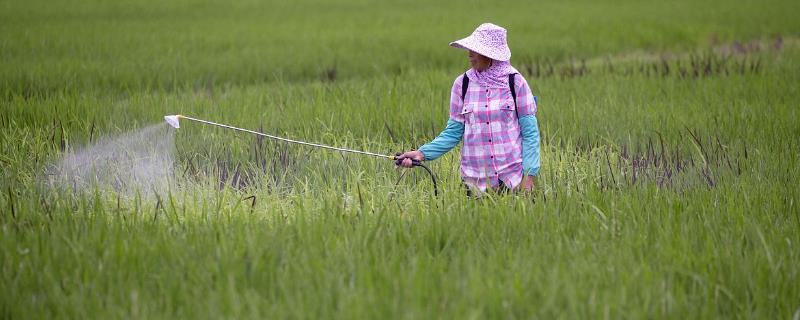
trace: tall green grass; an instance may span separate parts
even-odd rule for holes
[[[369,78],[382,75],[394,76],[412,70],[445,69],[450,73],[464,71],[466,58],[447,46],[449,42],[468,35],[477,24],[489,21],[508,27],[510,44],[517,62],[540,59],[561,61],[572,57],[587,58],[635,50],[692,50],[718,43],[797,34],[800,24],[794,17],[800,6],[792,1],[644,1],[593,2],[589,1],[546,2],[542,1],[503,1],[499,2],[455,1],[438,2],[412,1],[390,3],[378,1],[325,2],[301,1],[263,3],[256,1],[217,2],[211,1],[172,1],[167,4],[157,1],[6,1],[2,3],[0,31],[4,35],[0,47],[3,58],[0,81],[6,93],[43,94],[66,90],[134,90],[139,88],[170,90],[186,87],[217,87],[229,84],[249,84],[280,79],[288,81],[336,78]]]
[[[798,177],[800,52],[795,2],[686,2],[666,4],[644,2],[482,3],[387,3],[350,1],[345,3],[84,2],[33,2],[0,2],[0,91],[0,209],[0,315],[4,318],[462,318],[791,318],[800,314]],[[441,196],[434,198],[428,177],[419,171],[395,171],[391,162],[293,146],[185,121],[176,134],[175,185],[158,195],[120,194],[107,190],[54,190],[41,183],[46,167],[67,153],[100,139],[161,122],[163,115],[180,113],[289,137],[388,154],[417,147],[434,137],[446,122],[450,84],[467,66],[462,52],[445,46],[487,19],[508,27],[514,61],[538,95],[543,166],[533,195],[491,195],[480,200],[467,200],[459,181],[457,150],[430,164],[440,179]]]

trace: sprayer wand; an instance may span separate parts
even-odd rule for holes
[[[181,115],[169,115],[164,117],[165,121],[171,126],[177,129],[180,128],[179,120],[184,119],[192,121],[248,133],[290,143],[331,150],[342,152],[351,153],[376,157],[392,160],[399,161],[397,155],[386,155],[364,151],[342,148],[290,139],[232,126],[213,122]],[[430,169],[420,161],[412,160],[412,165],[424,168],[430,176],[434,187],[434,194],[438,196],[438,189],[436,179],[434,175]]]

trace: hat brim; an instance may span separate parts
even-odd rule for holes
[[[450,43],[449,45],[453,47],[472,51],[497,61],[509,61],[511,56],[510,48],[507,47],[499,48],[489,48],[480,43],[470,36]]]

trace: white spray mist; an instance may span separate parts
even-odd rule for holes
[[[175,130],[163,123],[112,137],[103,138],[95,143],[66,154],[64,158],[48,170],[48,184],[53,187],[64,188],[78,192],[99,190],[104,191],[112,191],[125,195],[133,195],[137,192],[143,195],[151,195],[155,192],[162,194],[168,190],[174,166],[174,140]]]

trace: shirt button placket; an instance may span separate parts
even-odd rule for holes
[[[488,145],[490,157],[490,162],[493,169],[494,174],[495,178],[498,175],[497,168],[494,156],[494,149],[492,140],[493,136],[493,131],[492,133],[490,122],[487,122],[488,127],[487,131],[488,133],[488,137],[489,145]],[[489,106],[491,99],[491,94],[489,89],[487,87],[486,92],[486,98],[487,102],[485,108],[487,111],[487,118],[491,120],[491,110],[489,110]]]

